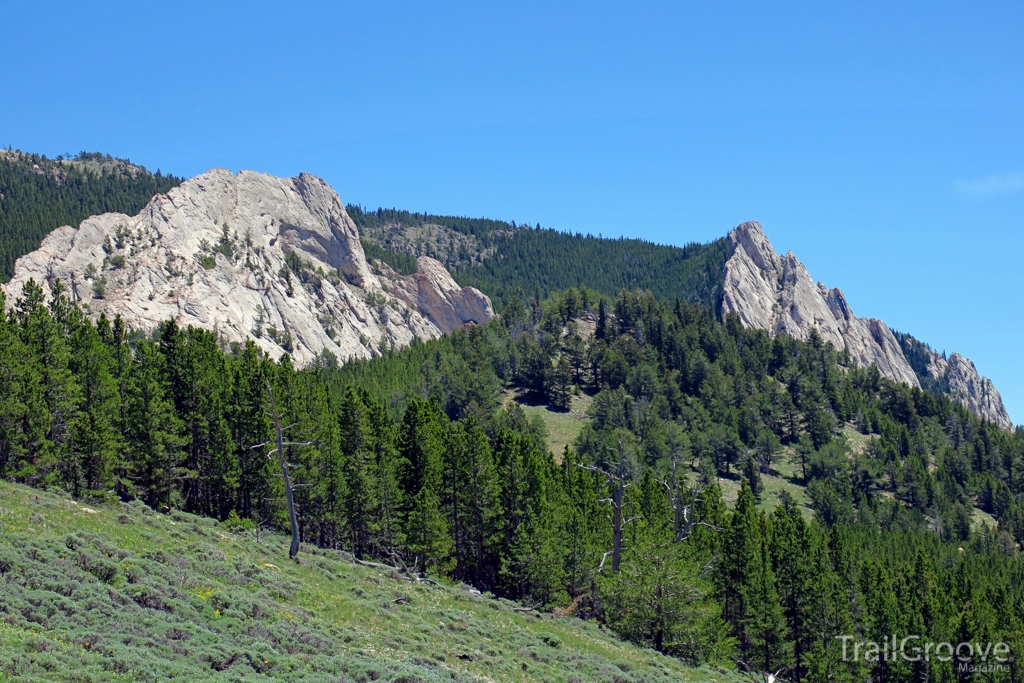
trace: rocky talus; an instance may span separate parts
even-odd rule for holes
[[[723,313],[736,311],[744,325],[766,330],[772,334],[788,334],[806,341],[814,330],[838,349],[846,349],[859,366],[876,365],[882,376],[920,388],[919,379],[891,330],[881,320],[856,317],[841,290],[814,282],[804,265],[790,252],[783,256],[777,254],[757,222],[747,222],[732,230],[729,237],[734,252],[726,262],[722,303]],[[958,354],[952,354],[948,362],[938,355],[928,370],[936,378],[946,377],[949,381],[949,394],[974,413],[1007,428],[1013,425],[991,380],[980,377],[972,362]]]
[[[165,320],[217,331],[226,342],[252,341],[276,359],[289,352],[298,364],[308,363],[325,350],[340,359],[367,358],[389,346],[404,347],[415,337],[426,340],[472,323],[483,323],[494,317],[491,301],[476,288],[460,288],[440,262],[421,256],[416,274],[403,278],[381,263],[368,264],[355,227],[334,190],[321,179],[305,173],[293,178],[278,178],[254,172],[213,169],[155,198],[137,215],[106,214],[85,219],[77,228],[65,226],[48,235],[39,249],[17,260],[13,279],[5,286],[9,306],[19,297],[26,282],[33,278],[49,296],[58,280],[94,317],[119,315],[134,329],[150,330]]]

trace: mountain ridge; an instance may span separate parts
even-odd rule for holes
[[[43,238],[59,226],[78,223],[90,216],[112,211],[135,214],[156,194],[164,192],[181,183],[184,179],[158,172],[152,173],[126,159],[119,159],[104,154],[83,152],[79,155],[49,159],[44,155],[26,153],[15,150],[0,150],[0,283],[12,277],[15,260],[39,247]]]
[[[549,292],[584,284],[610,296],[623,288],[651,289],[658,296],[702,303],[722,315],[734,310],[746,325],[808,339],[811,328],[861,365],[875,364],[886,378],[948,395],[1004,429],[1014,426],[995,386],[969,359],[955,353],[945,359],[929,348],[922,362],[910,363],[904,338],[878,319],[856,317],[842,290],[815,283],[795,254],[778,255],[757,222],[744,223],[716,242],[678,248],[636,240],[614,240],[492,220],[346,207],[324,181],[307,174],[278,180],[250,171],[212,170],[154,197],[138,215],[104,214],[50,232],[38,249],[17,259],[21,271],[5,288],[12,304],[29,278],[42,282],[46,293],[59,276],[94,314],[122,315],[132,326],[149,330],[167,318],[219,331],[229,343],[252,339],[275,359],[288,352],[300,363],[310,363],[324,350],[341,359],[363,358],[494,317],[489,297],[503,305],[516,296],[523,300],[545,298]],[[66,168],[105,172],[133,179],[146,171],[127,162],[91,153],[76,161],[50,162],[40,156],[31,173],[46,176]],[[177,219],[180,228],[190,221],[202,236],[146,246],[143,231],[152,238]],[[197,197],[240,192],[249,198],[240,216],[225,207],[200,209]],[[4,160],[33,161],[34,155],[5,153]],[[303,217],[295,226],[281,218],[291,211]],[[254,227],[263,242],[250,244]],[[275,248],[276,230],[286,237]],[[332,238],[333,224],[344,228]],[[260,202],[276,205],[267,212]]]
[[[590,234],[562,232],[551,228],[487,219],[434,215],[382,208],[372,212],[351,203],[347,208],[365,241],[374,246],[375,253],[399,268],[411,258],[427,254],[445,263],[458,283],[475,287],[489,295],[499,309],[516,297],[523,301],[545,299],[553,292],[583,285],[613,298],[621,289],[645,289],[664,299],[676,298],[715,309],[719,306],[722,268],[729,253],[725,236],[707,244],[690,243],[685,246],[662,245],[636,238],[607,238]]]
[[[1013,424],[993,383],[979,374],[972,361],[955,352],[948,360],[932,350],[926,366],[913,368],[898,337],[881,320],[856,317],[844,294],[837,288],[829,289],[821,282],[814,282],[806,268],[791,251],[784,256],[777,254],[757,221],[747,221],[729,232],[732,254],[726,264],[722,303],[722,313],[736,312],[745,326],[763,329],[772,334],[787,334],[806,341],[815,333],[841,351],[846,350],[856,364],[862,366],[875,365],[883,377],[922,389],[923,380],[932,380],[931,385],[942,383],[951,397],[964,405],[974,414],[996,423],[1000,428],[1009,429]]]
[[[386,348],[406,346],[413,338],[430,339],[468,323],[486,322],[494,316],[489,299],[475,289],[459,287],[440,263],[425,256],[417,261],[418,272],[403,278],[389,268],[367,263],[356,229],[332,187],[309,173],[286,180],[250,171],[213,169],[153,198],[137,215],[105,214],[86,219],[76,228],[67,225],[51,232],[37,250],[17,259],[13,279],[4,287],[12,304],[29,280],[36,280],[48,296],[59,279],[75,300],[85,303],[92,315],[122,316],[129,326],[148,332],[166,320],[218,331],[227,343],[251,340],[275,359],[287,352],[304,365],[326,350],[338,358],[368,357]]]

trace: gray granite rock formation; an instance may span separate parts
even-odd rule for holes
[[[13,279],[5,286],[8,305],[12,305],[29,279],[35,279],[49,296],[57,280],[96,317],[121,315],[129,327],[149,331],[165,319],[216,331],[229,343],[250,339],[276,359],[289,351],[298,365],[310,362],[324,349],[342,360],[367,357],[387,346],[403,347],[415,337],[426,340],[471,323],[483,323],[494,317],[490,300],[473,287],[460,288],[441,264],[425,256],[417,261],[418,273],[404,278],[380,263],[368,264],[355,227],[334,190],[318,177],[304,174],[288,180],[248,171],[213,169],[154,199],[137,215],[106,214],[85,219],[79,227],[61,227],[46,237],[39,249],[17,260]]]
[[[841,290],[827,288],[820,282],[815,284],[804,265],[791,252],[783,256],[777,255],[758,222],[747,222],[734,229],[729,236],[734,251],[726,263],[722,303],[723,313],[736,312],[745,326],[763,329],[772,334],[788,334],[806,341],[813,330],[840,350],[846,349],[859,366],[876,365],[883,377],[920,388],[919,380],[890,329],[880,320],[856,317]],[[935,378],[948,377],[950,396],[965,405],[972,413],[986,418],[1005,428],[1013,425],[991,380],[980,377],[972,362],[957,354],[952,354],[948,362],[936,355],[928,371]]]

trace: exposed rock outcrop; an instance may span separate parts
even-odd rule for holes
[[[229,343],[249,339],[276,358],[289,351],[298,364],[308,363],[325,349],[341,359],[369,357],[384,346],[404,347],[415,337],[426,340],[471,323],[483,323],[495,317],[489,299],[474,288],[460,288],[440,263],[424,256],[417,261],[418,273],[404,278],[382,264],[368,265],[355,227],[334,190],[322,180],[306,173],[287,180],[249,171],[214,169],[154,198],[138,215],[106,214],[86,219],[78,228],[62,227],[47,236],[39,249],[17,260],[13,279],[5,287],[10,305],[30,278],[41,284],[48,295],[58,279],[93,315],[122,316],[130,327],[148,331],[167,319],[216,331]]]
[[[973,362],[957,353],[950,354],[948,360],[938,353],[933,351],[927,370],[928,374],[936,380],[943,380],[948,389],[949,395],[955,400],[965,405],[971,413],[987,418],[1002,428],[1007,429],[1014,426],[1003,404],[1001,396],[989,378],[980,376]]]
[[[828,288],[820,282],[815,284],[804,265],[790,252],[783,256],[777,255],[758,222],[747,222],[734,229],[729,236],[734,251],[726,263],[722,303],[723,313],[736,312],[745,325],[766,330],[772,334],[787,334],[806,340],[814,330],[840,350],[846,349],[859,366],[876,365],[882,376],[920,388],[919,379],[890,329],[880,320],[856,317],[841,290]],[[948,377],[950,396],[961,402],[973,413],[993,421],[1003,428],[1013,425],[991,380],[980,378],[972,362],[954,353],[947,363],[940,355],[935,362],[935,378]]]
[[[749,222],[736,227],[729,236],[734,252],[726,263],[723,291],[723,312],[735,311],[745,325],[766,330],[773,334],[786,334],[806,340],[813,329],[840,350],[847,349],[857,364],[865,366],[875,363],[882,375],[896,381],[919,386],[918,380],[892,332],[880,320],[856,318],[840,289],[829,290],[821,283],[815,284],[805,267],[791,252],[782,257],[776,253],[757,222]]]

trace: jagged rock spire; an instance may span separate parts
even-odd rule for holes
[[[736,312],[745,326],[766,329],[771,334],[786,334],[806,340],[813,329],[838,349],[847,351],[859,366],[875,365],[884,377],[920,388],[920,381],[892,331],[881,320],[857,317],[839,288],[828,289],[822,282],[815,283],[802,263],[790,252],[783,256],[777,254],[757,222],[751,221],[740,225],[730,232],[729,237],[733,252],[726,263],[722,299],[722,313]],[[972,362],[955,353],[948,362],[933,363],[928,372],[949,379],[950,395],[977,415],[989,419],[1005,429],[1013,425],[991,380],[980,378]]]

